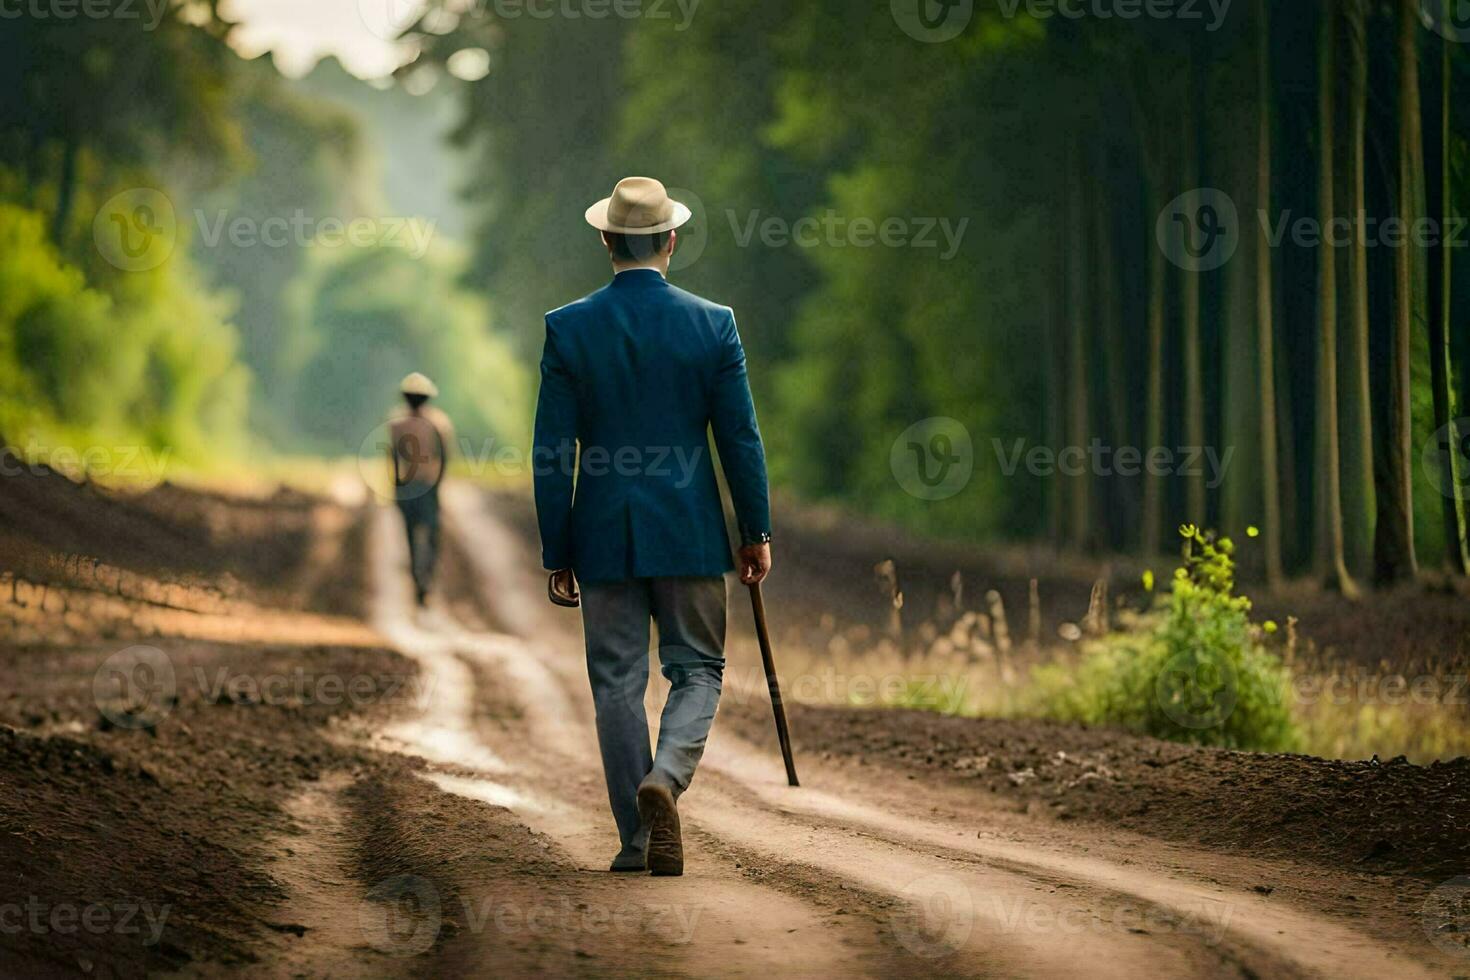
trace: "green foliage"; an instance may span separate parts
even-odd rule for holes
[[[518,442],[529,425],[525,409],[528,402],[527,372],[517,364],[508,346],[488,330],[488,313],[482,300],[457,285],[461,264],[456,256],[434,249],[416,260],[397,247],[320,250],[310,260],[306,275],[294,285],[287,305],[288,328],[299,345],[285,371],[293,382],[281,392],[286,412],[300,426],[295,438],[310,449],[332,455],[356,453],[374,427],[397,405],[397,382],[410,371],[420,370],[434,378],[443,394],[438,404],[449,414],[472,453]]]
[[[7,16],[0,41],[0,133],[0,163],[25,175],[27,204],[38,203],[46,210],[53,240],[63,245],[77,243],[90,225],[91,215],[75,206],[91,172],[145,169],[182,150],[200,174],[224,173],[242,151],[241,134],[229,106],[227,67],[235,58],[223,40],[225,25],[217,19],[214,4],[157,5],[146,10],[123,0],[99,0],[83,15]]]
[[[303,339],[289,324],[285,303],[293,282],[305,274],[307,250],[294,243],[278,248],[235,242],[224,229],[227,223],[241,219],[257,221],[300,214],[313,218],[337,216],[346,221],[375,207],[358,176],[366,166],[355,120],[333,104],[313,103],[280,78],[267,60],[234,63],[230,72],[233,111],[238,117],[252,155],[248,165],[191,201],[205,228],[185,218],[193,233],[189,251],[213,287],[235,297],[240,338],[239,356],[254,377],[256,390],[270,395],[251,399],[251,428],[279,450],[299,449],[299,428],[292,416],[294,401],[279,395],[292,387],[291,358]]]
[[[1034,671],[1030,703],[1039,713],[1062,720],[1120,727],[1177,741],[1259,750],[1291,750],[1299,741],[1288,696],[1291,677],[1278,658],[1264,647],[1249,617],[1250,599],[1234,594],[1234,549],[1232,541],[1188,526],[1180,529],[1185,542],[1184,563],[1175,573],[1170,594],[1160,609],[1143,618],[1136,629],[1112,634],[1088,646],[1078,663],[1043,666]]]
[[[241,439],[248,376],[235,360],[235,335],[224,304],[201,287],[188,264],[180,259],[148,272],[129,274],[101,284],[89,283],[83,271],[65,260],[48,239],[45,217],[36,211],[0,202],[0,432],[21,449],[34,442],[47,449],[62,445],[141,443],[184,457],[197,457],[237,445]]]

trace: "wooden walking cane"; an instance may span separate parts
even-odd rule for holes
[[[789,733],[770,641],[760,583],[754,583],[749,586],[757,634],[773,709],[776,727],[789,785],[793,787],[799,786],[798,778],[795,770]]]

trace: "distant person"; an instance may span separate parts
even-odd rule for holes
[[[409,548],[411,570],[418,604],[424,607],[431,587],[438,555],[440,533],[438,490],[445,473],[454,436],[450,420],[443,412],[426,403],[439,394],[436,385],[423,374],[414,372],[404,378],[399,388],[407,406],[389,420],[390,445],[389,456],[392,467],[396,503],[404,519]]]
[[[721,691],[727,602],[724,574],[734,568],[707,434],[712,430],[738,521],[740,578],[747,584],[761,581],[771,569],[769,504],[764,452],[733,312],[669,284],[667,276],[679,228],[691,215],[654,179],[630,176],[585,213],[586,220],[599,231],[616,275],[609,285],[548,315],[533,452],[536,503],[551,601],[581,607],[600,749],[621,847],[610,870],[682,875],[683,855],[676,801],[689,785],[702,755]],[[651,751],[644,705],[651,620],[657,623],[661,670],[672,686],[662,716],[656,753]]]

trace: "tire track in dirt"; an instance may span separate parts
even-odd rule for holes
[[[553,731],[568,744],[591,745],[559,682],[527,655],[527,644],[511,637],[467,631],[437,610],[415,615],[402,572],[406,559],[389,511],[378,513],[373,532],[374,625],[404,654],[420,661],[428,694],[419,717],[401,721],[377,740],[381,747],[421,756],[434,763],[425,777],[443,791],[509,809],[531,829],[552,839],[576,872],[618,882],[620,913],[650,920],[670,908],[697,925],[697,938],[647,950],[646,972],[673,975],[755,975],[781,970],[803,975],[875,975],[857,954],[866,930],[856,925],[830,929],[817,911],[790,897],[705,869],[677,880],[658,880],[643,876],[611,876],[604,870],[616,843],[595,810],[563,800],[569,776],[593,760],[559,757],[554,767],[534,779],[527,764],[548,761],[533,748],[504,758],[477,735],[473,709],[475,686],[472,663],[494,665],[516,690],[532,731]],[[792,932],[827,936],[832,942],[791,944]],[[493,943],[486,942],[486,963],[494,954]],[[455,758],[456,747],[464,749],[463,758]]]
[[[810,863],[862,887],[897,897],[962,908],[960,916],[979,929],[981,947],[992,962],[1005,962],[1007,973],[1047,975],[1084,969],[1091,975],[1116,965],[1117,976],[1143,969],[1185,974],[1292,973],[1343,976],[1429,976],[1425,966],[1332,920],[1252,895],[1139,864],[1128,866],[1088,856],[1077,848],[991,840],[956,833],[954,827],[861,804],[862,786],[844,796],[812,789],[790,790],[779,777],[779,767],[741,741],[722,732],[712,739],[704,770],[717,775],[684,799],[689,822],[775,863]],[[524,547],[489,511],[486,497],[463,485],[447,488],[446,498],[496,622],[535,638],[526,651],[569,692],[585,687],[579,655],[554,648],[533,578],[525,572]],[[929,933],[942,936],[948,932],[943,915],[927,909]],[[1153,930],[1126,925],[1143,914]],[[590,711],[590,698],[576,697],[584,718]],[[567,739],[553,727],[545,735]],[[526,672],[525,654],[515,662]],[[1060,889],[1074,893],[1057,900]]]

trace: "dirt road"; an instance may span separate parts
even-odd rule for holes
[[[616,842],[598,761],[577,614],[548,605],[523,519],[475,487],[448,485],[445,599],[426,613],[412,606],[401,529],[391,510],[369,511],[366,528],[316,504],[316,545],[290,550],[302,568],[267,562],[225,599],[185,592],[138,606],[108,598],[110,639],[6,649],[10,695],[0,711],[0,861],[24,902],[0,902],[0,975],[407,976],[448,975],[855,976],[1459,976],[1470,964],[1423,911],[1432,880],[1340,863],[1266,856],[1122,831],[1106,819],[1063,820],[1006,794],[874,753],[870,759],[832,742],[835,722],[878,735],[924,727],[899,715],[795,714],[803,788],[791,789],[768,742],[769,707],[749,643],[743,594],[732,594],[732,669],[705,763],[682,804],[688,870],[679,880],[606,873]],[[157,661],[177,678],[158,716],[134,727],[97,701],[97,682],[141,620]],[[66,593],[50,619],[51,598],[23,607],[25,630],[47,636],[64,617],[82,637],[89,626],[79,594]],[[1034,730],[1013,755],[1039,742],[1063,759],[1085,737],[1122,756],[1117,734]],[[138,915],[148,929],[77,929],[75,920],[98,910]],[[1161,763],[1182,786],[1200,757],[1179,752]],[[271,590],[282,577],[297,583],[290,608],[275,608]],[[1074,793],[1100,779],[1077,770]],[[1033,770],[1014,759],[1017,788]],[[656,672],[650,707],[664,696]],[[278,691],[274,679],[307,678]]]
[[[430,760],[425,779],[447,794],[504,808],[538,838],[525,851],[557,867],[557,885],[524,907],[458,885],[452,903],[425,876],[392,883],[381,946],[414,953],[412,970],[444,966],[493,970],[508,941],[536,940],[556,960],[568,946],[589,972],[627,968],[661,974],[756,975],[777,969],[802,975],[867,975],[926,972],[983,976],[1435,975],[1451,969],[1417,933],[1393,942],[1277,894],[1318,889],[1322,881],[1293,882],[1283,868],[1135,840],[1029,827],[1024,819],[977,819],[973,802],[911,780],[860,779],[804,757],[802,789],[787,788],[778,760],[718,726],[699,778],[683,803],[690,867],[682,880],[611,876],[603,871],[615,848],[595,748],[577,621],[545,604],[532,556],[476,490],[457,485],[446,490],[446,511],[473,571],[488,628],[471,628],[443,608],[415,616],[401,569],[405,561],[394,514],[379,512],[372,537],[372,623],[395,648],[418,662],[430,697],[419,715],[374,735],[378,745]],[[356,937],[346,934],[336,955],[350,959]],[[754,708],[753,692],[740,690],[738,701]]]

